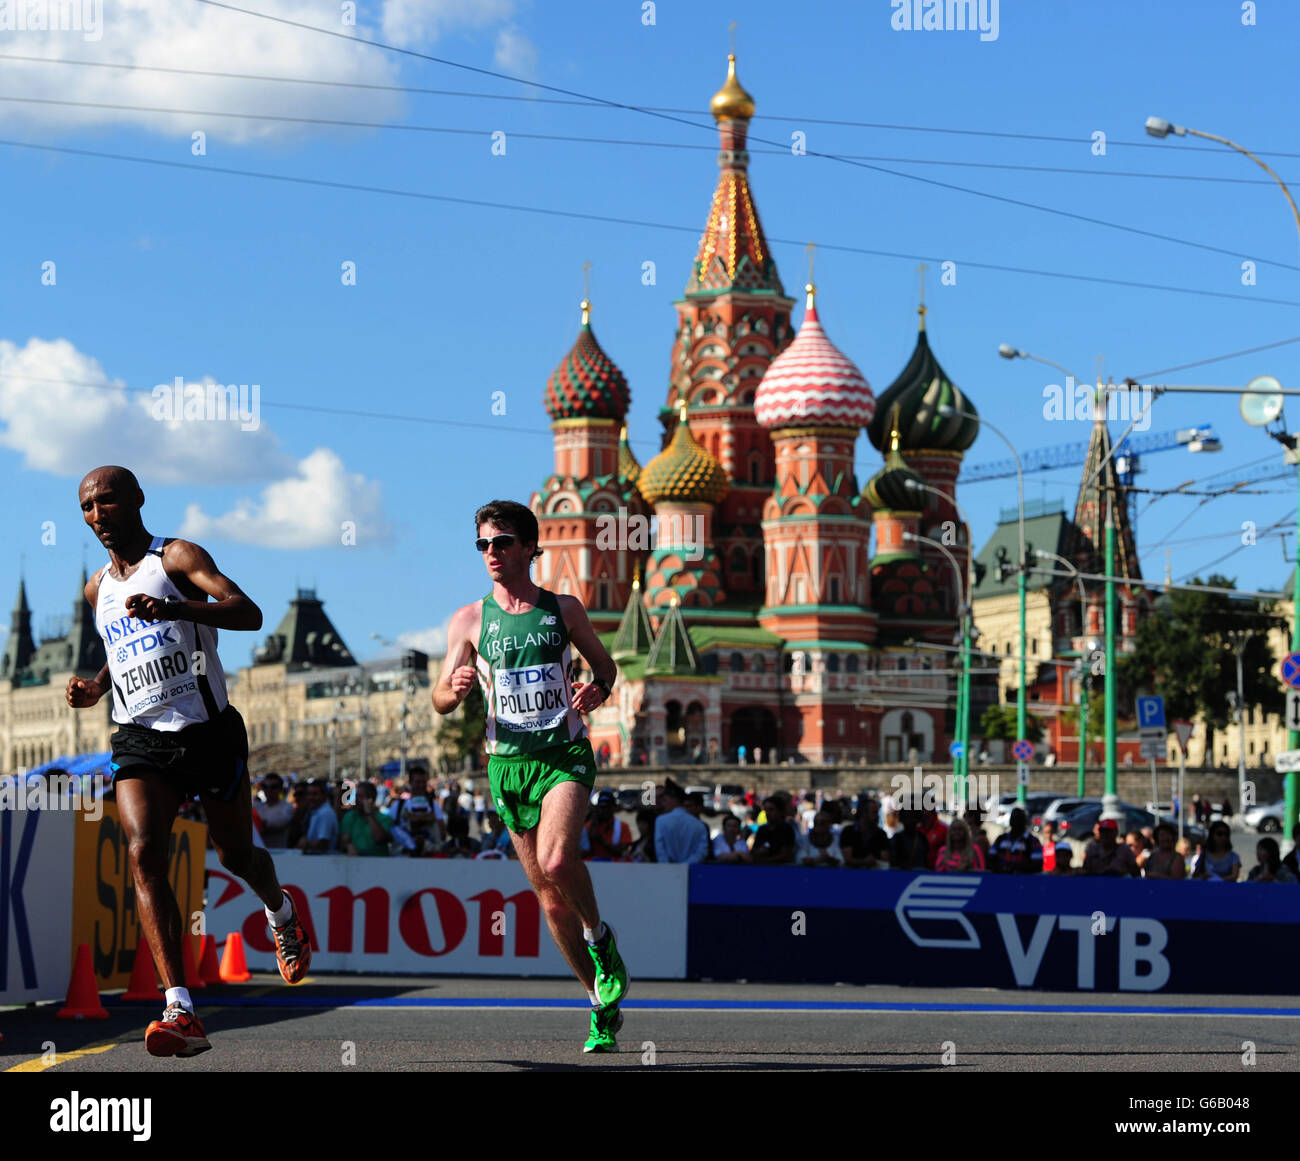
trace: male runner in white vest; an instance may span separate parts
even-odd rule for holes
[[[582,716],[607,700],[618,669],[598,639],[578,598],[542,590],[530,577],[531,561],[539,555],[537,519],[528,507],[512,501],[493,501],[476,512],[477,550],[482,553],[494,587],[489,595],[455,611],[447,633],[447,661],[433,694],[433,706],[442,715],[455,711],[477,679],[485,699],[489,786],[497,812],[512,834],[514,848],[540,903],[553,938],[588,993],[593,1009],[585,1052],[617,1052],[616,1034],[624,1021],[619,1008],[629,982],[612,930],[602,922],[579,843],[597,767]],[[591,683],[570,683],[571,642],[594,671]]]
[[[71,677],[65,694],[71,707],[85,709],[111,693],[117,731],[111,737],[114,794],[127,840],[139,919],[165,990],[165,1015],[148,1026],[144,1043],[150,1055],[190,1057],[211,1048],[184,984],[181,936],[188,937],[189,918],[181,916],[167,874],[170,830],[182,800],[200,796],[212,841],[225,868],[248,883],[262,901],[274,934],[279,970],[288,984],[304,979],[311,959],[310,944],[288,896],[281,890],[271,856],[253,844],[247,736],[241,715],[227,700],[223,670],[216,649],[216,629],[257,630],[262,625],[262,612],[215,564],[205,549],[188,541],[151,536],[139,514],[145,498],[133,474],[122,466],[97,467],[80,483],[79,498],[85,521],[108,551],[110,562],[90,579],[84,589],[107,653],[107,663],[94,680]]]

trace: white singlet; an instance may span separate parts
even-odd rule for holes
[[[132,723],[161,731],[176,731],[217,717],[228,705],[224,674],[217,652],[217,631],[187,620],[146,622],[126,614],[125,602],[131,595],[186,598],[167,575],[162,561],[164,538],[155,536],[135,572],[123,581],[111,577],[111,564],[101,571],[95,615],[96,628],[104,643],[113,689],[113,720],[120,724]]]

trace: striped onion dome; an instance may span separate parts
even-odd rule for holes
[[[621,427],[618,452],[618,474],[620,479],[636,484],[641,474],[642,469],[629,445],[626,424]]]
[[[628,383],[622,372],[605,353],[596,339],[590,324],[590,302],[584,299],[581,304],[582,318],[580,333],[572,348],[548,379],[543,404],[553,420],[596,418],[622,420],[628,410],[630,399]]]
[[[701,501],[716,504],[726,495],[729,487],[729,477],[720,462],[694,438],[687,421],[686,406],[683,402],[675,432],[669,444],[641,470],[637,486],[643,498],[654,505],[662,501]]]
[[[866,379],[854,363],[831,342],[821,327],[815,308],[815,288],[810,282],[806,288],[808,295],[804,320],[795,339],[769,366],[756,393],[754,404],[756,418],[762,427],[774,429],[798,426],[828,426],[858,429],[870,423],[875,413],[875,399]]]

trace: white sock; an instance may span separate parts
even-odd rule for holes
[[[597,1008],[601,1006],[598,994],[593,990],[588,990],[588,995],[592,1006]]]
[[[593,945],[599,942],[604,936],[606,929],[605,924],[601,920],[599,928],[599,934],[595,933],[593,929],[583,926],[583,935],[586,942]]]
[[[186,987],[165,989],[165,1006],[169,1006],[179,1002],[192,1016],[194,1012],[194,1004]]]
[[[285,925],[293,915],[293,902],[286,892],[282,892],[282,904],[276,912],[264,906],[264,910],[272,926],[281,927]]]

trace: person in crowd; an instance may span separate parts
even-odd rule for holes
[[[282,849],[286,847],[288,830],[295,813],[294,805],[283,797],[283,780],[278,773],[270,772],[262,778],[258,795],[253,799],[253,807],[260,825],[262,839],[267,849]]]
[[[480,788],[473,793],[473,803],[475,816],[480,832],[484,832],[486,811],[486,796]]]
[[[1194,856],[1199,850],[1199,846],[1194,848],[1192,841],[1189,837],[1185,836],[1178,840],[1175,848],[1179,854],[1183,856],[1185,864],[1190,866]]]
[[[763,805],[766,821],[757,830],[751,848],[752,863],[760,865],[787,865],[795,861],[798,845],[796,829],[785,817],[785,802],[779,795],[773,795],[764,800]]]
[[[632,846],[633,838],[631,827],[616,816],[617,800],[612,790],[602,789],[593,794],[593,803],[588,819],[580,836],[580,848],[584,859],[600,861],[623,860]]]
[[[681,787],[671,779],[666,779],[658,796],[661,812],[654,829],[654,845],[656,861],[663,863],[679,863],[690,864],[704,861],[708,852],[708,830],[684,808],[685,794]]]
[[[694,818],[702,829],[705,843],[705,858],[707,862],[712,859],[711,832],[708,823],[703,819],[704,803],[704,797],[702,792],[696,791],[685,795],[682,805],[687,814]]]
[[[1300,821],[1292,829],[1293,848],[1281,862],[1300,880]]]
[[[1162,822],[1154,828],[1155,847],[1148,856],[1142,868],[1143,877],[1150,879],[1159,879],[1182,880],[1187,876],[1184,856],[1177,848],[1177,833],[1172,824]]]
[[[1258,840],[1256,853],[1257,865],[1251,869],[1247,877],[1249,882],[1262,882],[1297,883],[1297,876],[1281,861],[1279,845],[1276,840],[1269,835]]]
[[[1042,848],[1043,872],[1049,874],[1070,874],[1072,869],[1073,852],[1070,843],[1057,837],[1057,828],[1054,821],[1048,820],[1042,823],[1040,842]]]
[[[1082,873],[1086,875],[1122,877],[1138,877],[1139,873],[1135,855],[1127,843],[1122,844],[1118,842],[1119,830],[1118,820],[1111,818],[1102,818],[1095,827],[1096,837],[1085,848]]]
[[[289,849],[299,849],[300,841],[306,833],[311,811],[308,802],[308,784],[306,780],[298,779],[291,784],[290,794],[293,810],[293,815],[286,831],[285,846]]]
[[[1148,854],[1146,839],[1140,831],[1135,829],[1130,831],[1125,837],[1125,842],[1134,856],[1134,860],[1140,872],[1144,865]]]
[[[392,832],[394,839],[404,851],[412,855],[430,855],[443,845],[447,834],[446,825],[447,815],[430,793],[428,770],[417,765],[408,771],[408,793],[392,803],[388,811],[393,824]]]
[[[654,837],[659,812],[652,808],[646,807],[639,810],[635,817],[638,832],[638,836],[629,850],[627,858],[632,862],[648,862],[652,863],[656,861]]]
[[[1008,828],[989,847],[989,869],[995,872],[1016,874],[1039,873],[1043,870],[1043,856],[1041,843],[1027,830],[1027,816],[1022,808],[1017,807],[1010,812]]]
[[[329,797],[328,783],[321,779],[312,779],[307,786],[307,807],[309,814],[306,833],[298,842],[298,849],[310,854],[331,852],[336,848],[339,835],[339,821]]]
[[[711,839],[713,860],[720,863],[747,864],[752,862],[748,844],[739,819],[733,813],[723,816],[721,831]]]
[[[1198,855],[1193,864],[1191,877],[1216,881],[1237,881],[1240,877],[1242,867],[1240,858],[1232,848],[1230,828],[1227,823],[1220,820],[1212,823],[1209,828],[1204,849]]]
[[[480,842],[479,858],[487,855],[513,858],[517,857],[514,851],[510,834],[504,822],[496,811],[487,811],[485,819],[485,830]]]
[[[973,844],[979,848],[984,856],[986,865],[988,865],[990,849],[990,840],[983,824],[983,817],[979,809],[970,808],[962,816],[969,828]]]
[[[898,811],[898,817],[901,829],[890,839],[890,869],[923,871],[929,869],[930,857],[928,841],[920,831],[921,811],[908,809]]]
[[[800,845],[799,860],[802,865],[808,867],[839,867],[843,865],[839,837],[833,832],[831,815],[824,810],[820,810],[814,816],[811,827]]]
[[[380,856],[389,854],[393,822],[377,808],[377,788],[370,781],[361,781],[355,786],[356,796],[354,805],[346,810],[340,823],[341,845],[347,854],[355,856]]]
[[[1226,795],[1222,802],[1220,810],[1221,816],[1225,821],[1231,818],[1233,811],[1231,801]]]
[[[817,796],[811,792],[806,792],[797,808],[798,827],[801,834],[806,834],[810,831],[818,811]]]
[[[474,858],[480,853],[480,843],[469,836],[469,813],[464,811],[459,811],[448,819],[447,828],[448,838],[439,854],[447,858]]]
[[[879,802],[873,797],[862,793],[854,822],[844,827],[839,835],[841,852],[845,867],[869,869],[887,868],[889,859],[889,839],[878,824]]]
[[[957,818],[948,827],[944,846],[939,849],[935,856],[933,869],[939,872],[961,872],[984,871],[986,867],[983,852],[973,843],[968,825],[963,819]]]
[[[929,809],[922,811],[921,821],[918,826],[919,831],[925,836],[930,852],[931,868],[934,868],[934,861],[947,841],[949,827],[940,820],[937,811]]]

